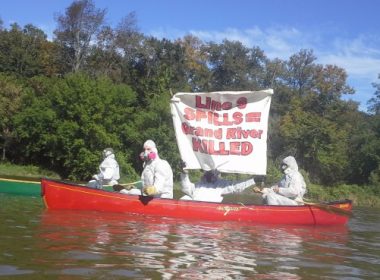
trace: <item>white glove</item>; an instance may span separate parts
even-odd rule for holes
[[[100,180],[98,175],[94,175],[91,177],[97,181],[99,181]]]

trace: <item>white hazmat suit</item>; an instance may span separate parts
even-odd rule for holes
[[[118,180],[120,179],[119,166],[115,158],[115,156],[112,148],[108,148],[103,151],[103,158],[104,158],[99,167],[99,173],[95,175],[93,175],[93,180],[92,180],[88,182],[88,186],[93,188],[97,188],[101,189],[103,185],[109,185],[114,186],[112,185],[118,184]]]
[[[141,177],[143,184],[143,188],[147,186],[154,186],[156,190],[155,197],[168,198],[173,198],[173,173],[171,168],[168,162],[159,158],[158,159],[158,155],[157,158],[146,163]]]
[[[221,179],[217,171],[213,170],[214,171],[207,171],[200,182],[194,184],[190,180],[187,172],[181,174],[181,182],[182,190],[186,195],[180,198],[182,200],[192,200],[212,202],[216,202],[220,203],[223,199],[223,195],[233,193],[237,193],[241,192],[247,188],[256,184],[253,178],[246,180],[242,181],[234,182],[227,180]],[[207,178],[208,172],[214,173],[211,180]]]
[[[290,156],[283,159],[282,164],[284,175],[278,184],[270,188],[266,188],[262,189],[264,201],[269,205],[295,205],[302,204],[304,194],[306,193],[306,184],[302,175],[298,170],[298,166],[296,161],[294,157]],[[278,192],[275,191],[278,190]]]
[[[142,182],[142,192],[140,189],[122,190],[119,192],[126,194],[143,195],[147,195],[146,189],[153,190],[151,193],[148,191],[150,196],[158,197],[163,198],[173,198],[173,173],[171,167],[167,161],[160,158],[155,144],[152,140],[147,140],[144,144],[144,154],[142,155],[144,162],[144,168],[142,172],[141,178]]]

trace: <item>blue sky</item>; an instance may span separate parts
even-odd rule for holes
[[[317,58],[316,62],[324,65],[333,64],[346,69],[348,76],[348,84],[356,90],[355,94],[344,98],[361,102],[360,109],[366,111],[367,101],[374,95],[375,89],[370,83],[380,83],[378,76],[380,72],[380,22],[379,17],[380,1],[374,0],[237,0],[94,0],[96,7],[107,9],[107,22],[112,26],[116,26],[122,18],[132,11],[136,11],[140,32],[160,38],[176,39],[188,34],[192,34],[205,41],[220,42],[224,39],[240,41],[248,47],[259,46],[268,57],[286,59],[303,49],[312,49]],[[71,4],[72,0],[0,0],[0,17],[3,21],[3,26],[7,28],[12,22],[16,22],[22,26],[31,23],[45,31],[50,37],[56,26],[55,15],[61,13]]]

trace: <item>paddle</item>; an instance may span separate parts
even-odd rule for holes
[[[121,184],[119,185],[126,186],[134,185],[141,182],[141,180],[133,182],[129,183]]]
[[[301,201],[306,205],[313,206],[322,210],[324,210],[328,212],[346,216],[351,217],[353,216],[352,212],[348,210],[340,208],[330,205],[322,203],[317,203]]]
[[[297,200],[295,201],[305,204],[303,205],[313,206],[320,209],[328,212],[346,216],[350,217],[353,215],[351,211],[323,203],[319,203],[302,201],[297,201]],[[254,187],[254,192],[258,193],[262,193],[264,192],[257,187]]]
[[[133,182],[125,184],[116,184],[112,186],[113,190],[118,192],[123,189],[130,190],[135,187],[135,184],[141,182],[139,181],[135,181],[137,182]]]

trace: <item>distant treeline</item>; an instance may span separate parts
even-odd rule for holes
[[[368,105],[368,113],[359,111],[357,102],[343,100],[341,96],[355,92],[347,83],[347,75],[345,70],[334,65],[318,65],[312,50],[300,50],[287,60],[269,59],[259,46],[248,48],[238,41],[205,42],[191,35],[175,40],[159,39],[142,34],[138,29],[137,18],[134,13],[127,14],[116,27],[105,25],[106,11],[95,7],[92,1],[84,0],[73,2],[64,12],[56,17],[56,27],[53,40],[49,40],[44,32],[31,24],[22,27],[15,23],[6,28],[0,20],[0,134],[1,160],[18,164],[34,164],[58,173],[61,177],[74,180],[86,180],[95,172],[99,163],[102,149],[106,147],[114,148],[123,173],[133,178],[140,174],[142,164],[138,156],[146,139],[153,139],[157,144],[160,155],[169,161],[175,171],[179,171],[180,159],[169,107],[170,93],[210,91],[274,89],[271,108],[268,147],[269,164],[267,182],[278,176],[278,162],[287,155],[294,155],[310,183],[326,185],[349,184],[380,186],[380,83],[373,84],[374,94]]]

